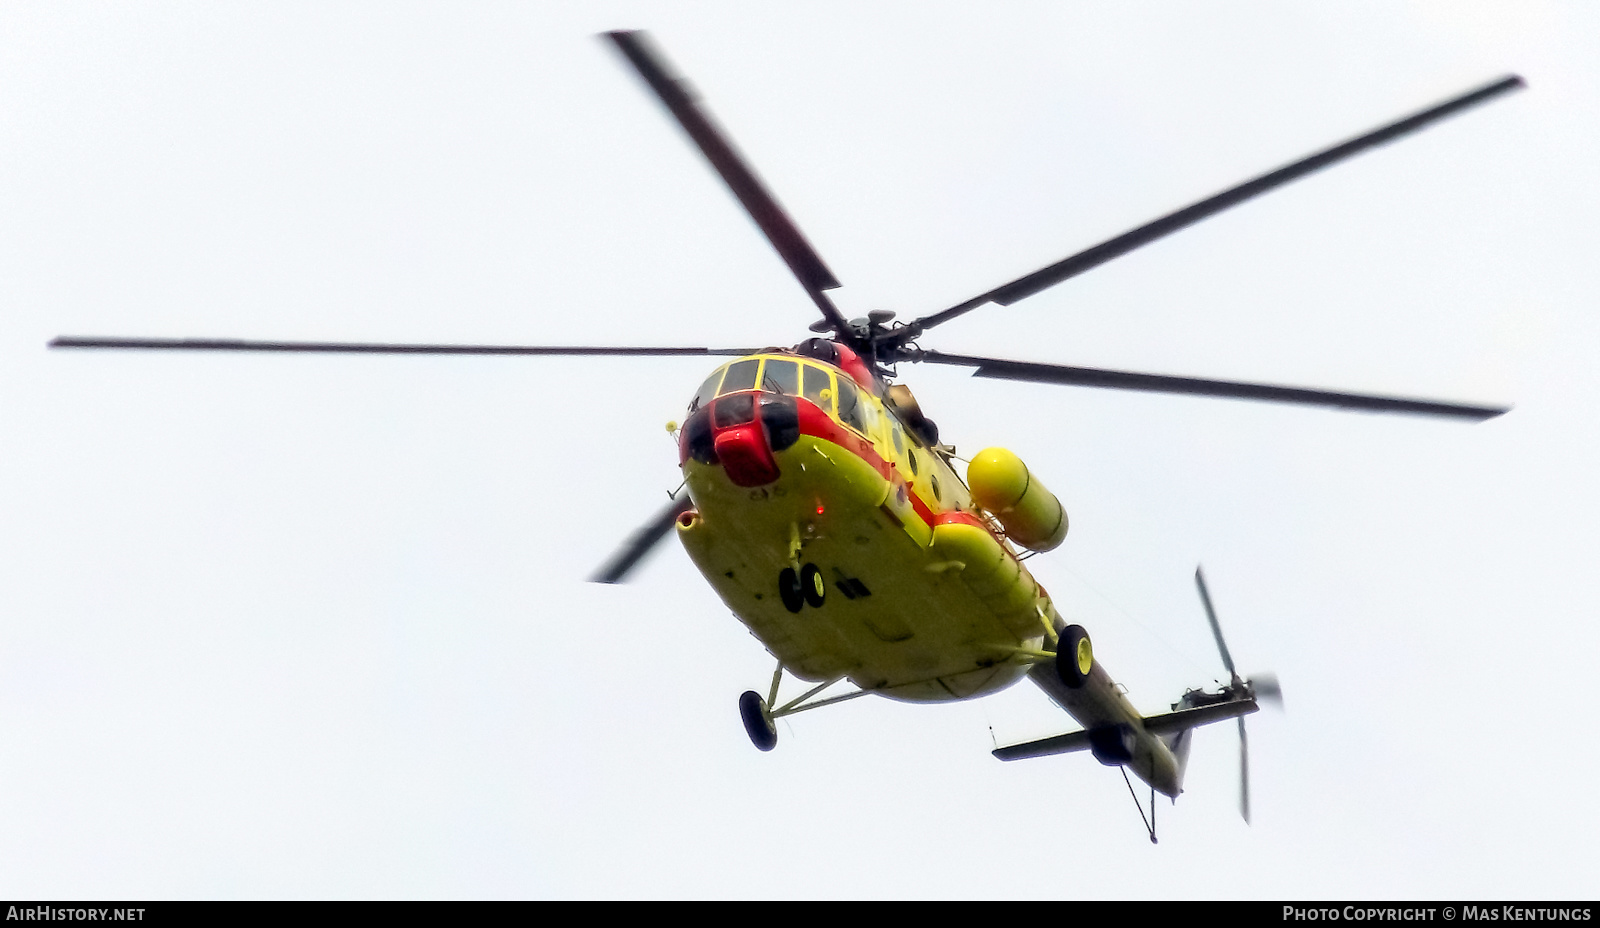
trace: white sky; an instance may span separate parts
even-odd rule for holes
[[[1587,4],[793,4],[785,14],[745,4],[7,4],[0,7],[0,869],[0,895],[15,897],[1593,897],[1596,884],[1593,681],[1600,527],[1595,250],[1600,247],[1600,15]],[[1236,816],[1236,740],[1228,725],[1199,733],[1184,798],[1159,810],[1162,844],[1149,845],[1119,775],[1082,755],[1002,765],[991,746],[1071,727],[1027,683],[988,701],[929,707],[865,699],[786,720],[770,756],[747,744],[734,700],[769,680],[772,664],[671,543],[619,589],[582,581],[679,482],[665,431],[711,365],[701,360],[275,357],[47,353],[54,334],[739,346],[797,341],[815,311],[735,203],[596,31],[650,27],[840,277],[845,311],[932,312],[1260,172],[1514,70],[1531,88],[1237,209],[1009,309],[992,306],[935,331],[923,346],[1024,359],[1516,405],[1487,425],[972,380],[959,368],[902,372],[961,451],[1014,448],[1067,503],[1074,528],[1062,550],[1029,562],[1145,712],[1222,673],[1190,577],[1201,561],[1241,669],[1278,672],[1289,711],[1251,717],[1255,826]]]

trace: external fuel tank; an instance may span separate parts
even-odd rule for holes
[[[1014,543],[1035,551],[1049,551],[1059,546],[1067,533],[1068,520],[1060,500],[1040,482],[1014,453],[1002,448],[987,448],[973,457],[968,467],[968,484],[974,501],[999,520]]]

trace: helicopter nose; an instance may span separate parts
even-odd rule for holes
[[[779,471],[758,421],[753,421],[747,424],[723,429],[715,438],[715,453],[733,484],[742,487],[758,487],[775,481],[779,476]]]
[[[714,442],[715,457],[735,485],[742,487],[758,487],[775,481],[780,473],[765,435],[761,419],[757,414],[757,394],[746,392],[719,397],[714,407],[713,422],[716,428]]]

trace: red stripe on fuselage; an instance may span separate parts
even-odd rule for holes
[[[952,510],[938,514],[934,521],[938,524],[964,524],[983,529],[993,534],[992,528],[983,520],[974,514],[960,510]]]
[[[828,441],[854,454],[870,465],[886,480],[893,480],[894,466],[878,454],[872,443],[834,420],[807,398],[796,398],[801,434]]]
[[[834,420],[808,399],[797,398],[801,434],[830,442],[855,455],[871,466],[886,480],[893,482],[897,477],[897,467],[882,457],[871,442]],[[908,482],[907,490],[914,512],[931,528],[940,514],[935,513]]]

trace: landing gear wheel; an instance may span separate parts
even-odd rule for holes
[[[826,584],[820,569],[815,564],[806,564],[802,569],[799,581],[806,602],[813,608],[821,607],[824,603],[826,591]]]
[[[774,749],[777,739],[777,732],[764,699],[755,691],[746,691],[739,697],[739,710],[746,731],[751,741],[760,751],[767,752]]]
[[[802,584],[794,569],[785,567],[780,573],[778,579],[779,595],[786,608],[792,613],[798,613],[803,608],[805,601],[805,595],[802,591]]]
[[[1070,625],[1060,633],[1055,666],[1057,675],[1061,682],[1069,688],[1076,689],[1082,687],[1087,680],[1093,667],[1093,654],[1089,636],[1083,627],[1076,625]]]

